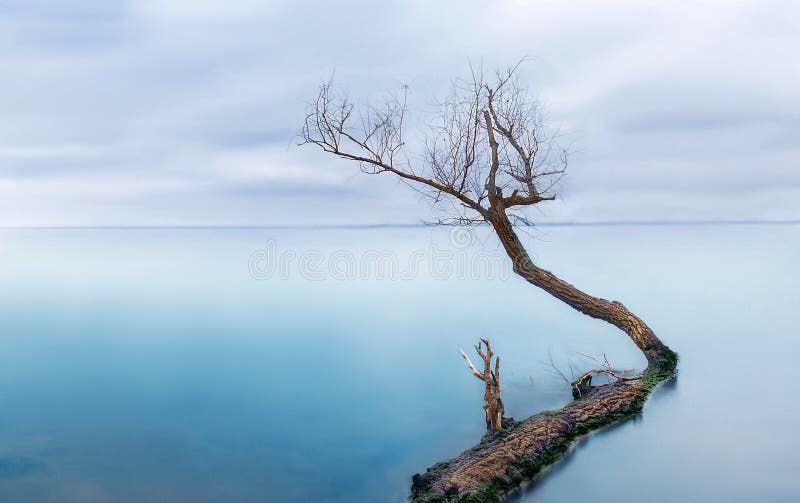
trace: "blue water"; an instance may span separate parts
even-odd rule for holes
[[[489,336],[502,360],[506,413],[519,418],[567,403],[570,391],[546,370],[547,352],[568,372],[588,367],[576,352],[606,354],[616,367],[640,368],[644,360],[619,331],[576,313],[502,269],[502,253],[486,231],[460,236],[449,229],[383,228],[373,229],[136,229],[1,230],[0,239],[0,502],[405,502],[410,475],[473,444],[482,434],[481,385],[469,374],[457,351]],[[679,378],[658,390],[640,418],[592,436],[547,477],[518,498],[518,502],[623,501],[800,501],[800,407],[794,397],[798,354],[800,225],[703,226],[540,228],[525,239],[539,262],[589,292],[620,300],[642,316],[681,356]],[[397,267],[364,266],[376,253]],[[285,268],[269,269],[270,257],[285,260]],[[444,256],[433,269],[431,253]]]

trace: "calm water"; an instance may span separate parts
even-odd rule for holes
[[[482,433],[481,386],[467,371],[457,352],[482,336],[490,336],[503,360],[507,413],[518,418],[566,403],[570,393],[545,370],[548,350],[564,369],[588,366],[575,352],[606,354],[617,367],[642,367],[643,360],[620,332],[578,314],[512,276],[493,260],[501,252],[485,234],[454,234],[448,229],[2,230],[0,238],[0,502],[404,502],[410,475],[473,444]],[[798,379],[800,226],[730,226],[545,228],[527,239],[540,263],[592,293],[621,300],[638,313],[682,356],[678,379],[657,391],[642,417],[590,437],[547,478],[519,498],[518,502],[624,501],[800,502],[800,406],[794,396]]]

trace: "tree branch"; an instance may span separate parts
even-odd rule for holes
[[[488,142],[491,154],[489,172],[486,187],[488,194],[489,202],[493,208],[501,198],[498,198],[498,190],[496,182],[499,165],[498,144],[494,135],[494,128],[492,124],[492,119],[488,110],[484,110],[483,115],[488,137]]]
[[[463,350],[459,350],[463,358],[466,362],[468,366],[473,373],[474,376],[483,381],[484,381],[484,377],[482,373],[479,372],[473,364],[470,359]]]
[[[519,63],[502,74],[498,73],[493,87],[487,84],[482,70],[473,68],[471,80],[454,80],[451,95],[441,103],[439,112],[431,123],[419,131],[423,151],[409,154],[406,137],[407,87],[403,87],[402,96],[389,95],[375,104],[355,105],[342,93],[336,92],[332,79],[321,85],[315,100],[310,103],[301,130],[301,144],[312,144],[337,157],[357,162],[363,171],[369,174],[392,173],[438,204],[445,199],[455,202],[452,222],[469,223],[489,220],[489,211],[505,215],[507,208],[528,206],[555,198],[547,192],[554,183],[550,176],[562,173],[548,159],[553,137],[546,138],[536,102],[514,78]],[[547,146],[542,160],[539,146],[543,141]]]

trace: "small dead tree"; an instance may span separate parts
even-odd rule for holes
[[[494,367],[492,371],[492,359],[494,355],[492,351],[490,339],[481,338],[480,342],[474,346],[476,351],[484,362],[484,368],[482,373],[475,367],[466,353],[461,349],[461,354],[474,376],[485,383],[484,405],[486,424],[488,430],[501,430],[504,414],[504,405],[501,398],[500,375],[500,361],[499,356],[495,356]],[[482,344],[485,345],[486,353],[482,349]]]

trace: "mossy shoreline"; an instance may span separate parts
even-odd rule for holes
[[[450,460],[438,463],[412,478],[410,501],[416,503],[495,503],[517,493],[522,486],[539,478],[555,463],[564,457],[575,443],[589,433],[622,421],[640,412],[654,389],[675,374],[679,355],[666,348],[660,357],[650,362],[641,380],[634,384],[616,383],[592,388],[591,392],[558,410],[541,412],[523,421],[517,422],[509,421],[508,427],[498,432],[485,435],[478,444]],[[443,480],[456,470],[500,449],[507,448],[504,444],[510,437],[526,435],[525,431],[539,424],[556,421],[566,424],[558,435],[541,443],[530,453],[522,453],[504,466],[502,470],[474,490],[464,491],[455,484],[443,484]],[[605,408],[606,412],[585,417],[573,422],[574,411],[596,403],[605,407],[605,402],[615,400],[613,405]]]

